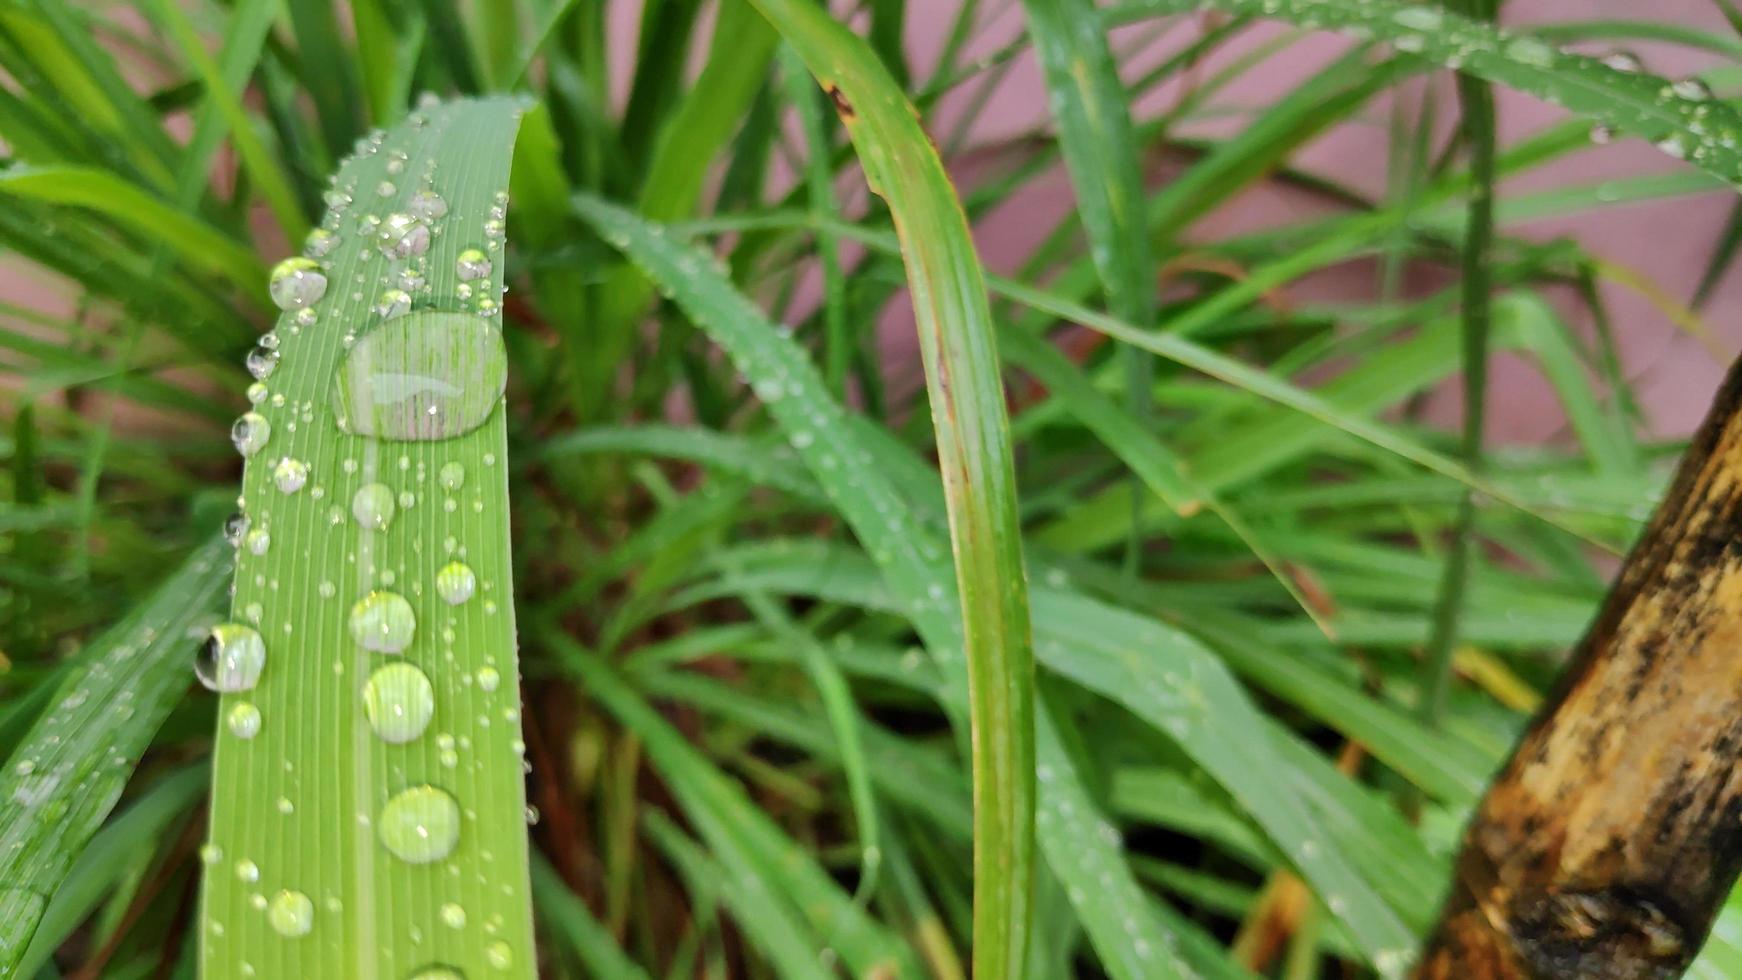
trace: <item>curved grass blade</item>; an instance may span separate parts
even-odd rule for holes
[[[1131,0],[1106,10],[1108,21],[1114,23],[1150,16],[1213,9],[1238,16],[1279,17],[1303,26],[1336,30],[1365,39],[1380,39],[1399,49],[1494,83],[1528,93],[1593,120],[1598,125],[1643,138],[1670,156],[1686,161],[1734,185],[1742,175],[1742,114],[1725,102],[1713,98],[1705,87],[1608,67],[1600,59],[1563,51],[1536,37],[1509,32],[1439,7],[1370,0],[1358,4],[1337,0]]]
[[[754,0],[828,91],[856,147],[870,189],[885,200],[902,246],[924,362],[950,523],[967,666],[976,809],[974,974],[1020,980],[1026,965],[1033,886],[1035,785],[1034,664],[1010,438],[992,321],[982,271],[959,200],[912,107],[871,48],[809,0]]]
[[[663,230],[595,197],[577,196],[576,209],[612,244],[629,254],[653,280],[670,289],[691,319],[710,334],[752,384],[882,573],[883,583],[864,573],[834,600],[864,605],[878,601],[912,623],[946,675],[945,708],[959,711],[966,684],[961,657],[961,626],[949,597],[942,551],[893,481],[917,461],[883,452],[827,394],[824,383],[799,346],[787,339],[694,248],[676,245]],[[1117,651],[1084,650],[1080,666],[1063,659],[1052,666],[1102,683],[1097,689],[1116,699],[1131,698],[1134,709],[1163,731],[1175,705],[1192,706],[1204,724],[1186,727],[1184,745],[1221,779],[1237,780],[1252,811],[1292,853],[1313,852],[1303,875],[1325,894],[1337,895],[1369,958],[1382,959],[1410,941],[1409,935],[1337,853],[1324,851],[1314,822],[1279,791],[1281,781],[1261,774],[1282,769],[1243,735],[1258,714],[1224,668],[1187,637],[1159,628],[1141,632]],[[1108,889],[1104,874],[1130,876],[1116,842],[1092,835],[1075,839],[1059,852],[1081,857],[1050,865],[1067,887]],[[1042,657],[1063,656],[1106,625],[1092,620],[1061,625],[1056,640],[1040,647]],[[788,589],[811,590],[841,578],[854,561],[830,561],[827,576],[810,566]],[[1061,758],[1062,745],[1045,738],[1037,743],[1039,766]],[[1180,656],[1180,672],[1150,662],[1163,651]],[[1148,946],[1158,952],[1171,944],[1159,939]],[[1118,621],[1148,622],[1121,613]],[[936,507],[924,493],[912,497]],[[1186,684],[1186,670],[1199,685]]]
[[[593,915],[583,900],[571,892],[554,870],[541,858],[535,858],[531,867],[533,893],[540,917],[568,941],[575,955],[597,980],[647,980],[647,974],[624,953],[613,936]]]
[[[228,574],[222,543],[215,540],[195,552],[147,601],[93,644],[0,770],[0,975],[11,977],[56,890],[121,794],[135,764],[190,683],[187,668],[193,633],[209,622]]]
[[[502,98],[420,109],[340,167],[316,261],[274,283],[278,345],[253,364],[263,380],[237,442],[247,457],[242,490],[244,518],[231,623],[217,639],[265,649],[255,686],[242,670],[223,686],[200,935],[203,976],[403,977],[434,963],[477,977],[534,976],[508,526],[503,349],[499,324],[506,191],[521,102]]]

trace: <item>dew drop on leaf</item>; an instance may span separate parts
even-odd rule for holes
[[[341,429],[349,434],[394,440],[433,441],[452,438],[481,426],[498,404],[506,385],[506,354],[498,330],[474,317],[452,312],[418,311],[391,320],[369,333],[350,349],[339,367],[337,381],[332,387],[333,406]]]
[[[271,376],[280,361],[280,354],[274,349],[262,346],[256,346],[246,355],[244,365],[249,374],[257,380],[262,381]]]
[[[477,673],[477,681],[481,689],[486,692],[494,692],[499,686],[501,678],[499,673],[495,668],[487,666],[479,669]]]
[[[453,560],[441,568],[437,573],[435,580],[436,589],[441,598],[449,605],[460,605],[472,597],[476,589],[476,577],[471,568],[463,562]]]
[[[359,525],[369,529],[378,531],[387,529],[395,515],[396,507],[394,496],[390,488],[378,481],[361,486],[353,497],[351,507],[352,513]]]
[[[233,705],[226,715],[226,721],[229,731],[238,738],[246,740],[255,737],[260,731],[262,724],[262,717],[260,711],[252,702],[240,701]]]
[[[224,522],[223,531],[226,542],[232,547],[239,547],[249,527],[250,522],[247,516],[240,512],[234,512]]]
[[[264,556],[270,548],[271,538],[270,533],[263,527],[257,527],[248,531],[244,538],[244,545],[250,553],[256,556]]]
[[[383,292],[372,310],[384,319],[392,319],[403,315],[411,310],[412,298],[404,289],[392,288]]]
[[[225,623],[214,626],[200,647],[195,660],[195,675],[202,685],[216,692],[231,693],[249,690],[257,683],[265,662],[265,646],[260,634],[250,627],[237,623]]]
[[[308,257],[315,258],[323,257],[331,252],[340,242],[339,236],[327,228],[317,228],[310,231],[305,239],[304,246],[304,252]]]
[[[484,251],[475,247],[462,250],[456,258],[456,271],[460,281],[467,282],[488,277],[492,271],[492,261]]]
[[[255,412],[247,412],[238,417],[232,426],[231,435],[233,445],[242,456],[251,457],[268,443],[271,433],[270,422],[263,416]]]
[[[308,934],[313,928],[313,904],[308,896],[299,891],[281,890],[272,900],[267,912],[268,921],[274,930],[282,936],[294,938]]]
[[[356,603],[351,610],[349,626],[352,637],[362,648],[375,652],[397,654],[403,652],[412,642],[416,625],[415,615],[409,602],[397,593],[379,590],[371,592]]]
[[[392,259],[402,259],[424,254],[428,250],[431,235],[429,227],[408,213],[396,212],[388,216],[382,223],[379,230],[383,254]]]
[[[308,468],[306,464],[294,458],[287,457],[279,461],[273,472],[273,481],[278,490],[286,494],[292,494],[302,489],[308,479]]]
[[[234,868],[237,878],[244,883],[254,883],[258,881],[260,876],[259,867],[250,859],[241,859],[236,862]]]
[[[458,805],[451,795],[436,787],[425,785],[402,791],[387,802],[377,822],[379,837],[385,847],[398,858],[412,864],[424,864],[443,859],[451,853],[458,842],[461,818]]]
[[[466,925],[468,918],[466,911],[461,905],[453,902],[447,902],[442,905],[439,911],[440,918],[444,924],[453,929],[461,929]]]
[[[509,969],[513,964],[514,958],[512,948],[504,941],[498,940],[489,944],[485,950],[485,957],[490,966],[500,970]]]
[[[434,692],[430,681],[422,671],[408,663],[395,662],[376,669],[370,676],[364,687],[364,704],[366,716],[374,733],[386,742],[400,744],[412,741],[421,735],[427,727],[434,712]]]
[[[433,965],[421,968],[411,974],[408,980],[465,980],[464,975],[457,970],[446,966]]]
[[[450,490],[458,490],[464,486],[466,474],[463,464],[457,461],[450,461],[442,466],[438,473],[438,481],[443,488]]]
[[[448,210],[447,202],[435,191],[428,189],[422,189],[415,193],[408,204],[408,210],[414,217],[426,221],[432,221],[446,215]]]
[[[316,260],[298,255],[279,262],[272,270],[269,277],[269,293],[275,305],[285,311],[301,309],[317,302],[325,293],[329,282]]]

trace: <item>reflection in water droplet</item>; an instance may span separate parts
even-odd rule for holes
[[[428,249],[430,241],[430,228],[408,213],[398,212],[388,216],[382,223],[379,233],[382,243],[382,251],[388,258],[401,259],[424,254]]]
[[[272,425],[262,413],[242,413],[230,428],[230,442],[235,445],[235,450],[243,456],[250,456],[261,451],[261,447],[267,446],[267,440],[272,438]]]
[[[506,355],[499,331],[471,316],[449,312],[417,311],[382,324],[352,347],[341,364],[333,391],[333,406],[343,432],[396,440],[431,441],[455,437],[481,426],[500,400],[506,383]]]
[[[385,484],[374,482],[360,487],[352,499],[352,514],[360,525],[371,530],[385,530],[390,524],[395,514],[396,508],[393,492]]]
[[[437,572],[435,583],[437,592],[444,601],[450,605],[458,605],[464,603],[476,592],[476,578],[469,566],[462,562],[454,561],[448,563]]]
[[[458,804],[449,794],[432,786],[425,785],[402,791],[387,802],[378,820],[378,834],[384,846],[397,857],[411,864],[424,864],[439,860],[449,855],[457,844],[460,832],[460,814]]]
[[[225,623],[214,626],[196,654],[195,675],[202,685],[213,691],[231,693],[249,690],[255,686],[263,669],[266,655],[264,643],[259,633],[248,626],[236,623]]]
[[[391,319],[405,314],[410,310],[412,303],[412,298],[405,290],[394,288],[383,292],[373,308],[374,312],[385,319]]]
[[[512,966],[514,960],[512,948],[504,941],[498,940],[489,944],[485,950],[485,956],[489,965],[497,969],[506,970]]]
[[[273,899],[268,910],[268,920],[273,929],[282,936],[294,938],[308,934],[313,928],[313,905],[308,896],[299,891],[282,890]]]
[[[310,231],[304,241],[304,251],[307,256],[314,258],[323,257],[331,252],[339,243],[339,236],[325,228],[317,228]]]
[[[308,478],[308,466],[301,461],[287,456],[276,465],[273,474],[274,485],[283,493],[290,494],[301,490]]]
[[[446,201],[434,191],[429,189],[422,189],[414,194],[408,206],[410,213],[417,218],[427,221],[438,219],[446,215],[448,208]]]
[[[350,631],[355,641],[366,650],[397,655],[410,646],[416,627],[415,615],[408,601],[398,594],[385,591],[373,591],[353,605],[350,617]]]
[[[325,294],[328,282],[318,263],[310,258],[298,256],[285,259],[274,267],[269,276],[269,293],[274,303],[282,310],[292,310],[304,308],[319,300]]]
[[[441,486],[449,490],[457,490],[463,488],[466,477],[464,465],[457,461],[450,461],[442,466],[438,473],[438,479]]]
[[[456,260],[456,271],[459,279],[466,282],[487,277],[492,273],[492,261],[485,252],[477,248],[468,248],[460,252]]]
[[[372,673],[365,685],[364,694],[365,712],[372,729],[378,736],[389,743],[402,744],[416,739],[427,727],[434,711],[433,687],[422,671],[408,663],[396,662],[379,668]]]
[[[227,726],[231,733],[242,740],[251,739],[259,733],[262,723],[261,713],[255,705],[247,701],[240,701],[233,705],[226,716]]]
[[[239,547],[243,538],[249,527],[250,522],[247,516],[240,512],[235,512],[227,518],[223,527],[223,533],[227,543],[232,547]]]
[[[280,359],[278,351],[268,348],[258,346],[250,350],[245,359],[245,366],[251,376],[258,380],[265,380],[275,371]]]
[[[261,382],[256,382],[249,385],[246,391],[246,397],[250,404],[255,405],[261,404],[266,398],[269,393],[267,386]]]

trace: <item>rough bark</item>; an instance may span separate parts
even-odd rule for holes
[[[1486,795],[1467,828],[1448,901],[1415,975],[1422,980],[1521,980],[1525,978],[1669,978],[1679,976],[1699,950],[1742,864],[1742,527],[1742,365],[1732,367],[1669,492],[1629,557],[1559,685]]]

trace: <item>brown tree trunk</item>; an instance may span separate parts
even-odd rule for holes
[[[1492,978],[1669,978],[1679,976],[1697,953],[1742,863],[1742,541],[1742,364],[1731,368],[1665,499],[1630,556],[1553,697],[1532,724],[1467,827],[1448,901],[1415,975],[1422,980],[1488,980]]]

